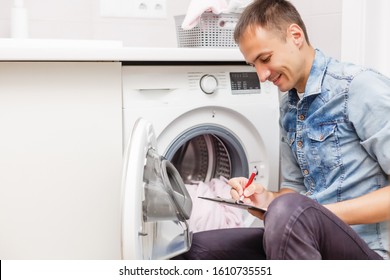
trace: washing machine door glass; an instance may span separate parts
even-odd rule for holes
[[[156,140],[152,124],[140,118],[135,125],[127,148],[125,152],[122,187],[122,258],[127,259],[167,259],[184,252],[190,248],[191,242],[191,233],[188,229],[187,219],[191,216],[192,202],[187,190],[178,172],[170,162],[158,154],[156,147]]]
[[[163,220],[177,220],[184,222],[190,218],[192,207],[192,201],[179,173],[173,164],[158,154],[154,148],[149,148],[146,157],[146,164],[144,170],[144,183],[145,199],[143,202],[143,210],[144,220],[148,222]]]
[[[193,184],[193,182],[209,182],[211,179],[223,177],[229,179],[233,177],[248,176],[249,170],[246,154],[241,144],[234,135],[223,127],[210,124],[202,124],[181,132],[169,146],[165,154],[166,158],[170,160],[177,169],[183,179],[185,184]]]

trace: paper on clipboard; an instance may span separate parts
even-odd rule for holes
[[[239,202],[233,199],[223,198],[222,198],[218,196],[213,198],[209,197],[198,196],[198,198],[199,198],[224,204],[230,206],[248,210],[248,209],[260,211],[263,213],[264,213],[268,210],[264,208],[260,208],[249,204]]]

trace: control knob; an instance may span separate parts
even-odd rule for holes
[[[203,92],[207,94],[211,94],[214,93],[218,86],[218,82],[217,78],[213,75],[205,74],[207,75],[202,76],[200,80],[200,87]]]

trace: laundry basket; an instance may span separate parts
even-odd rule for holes
[[[238,21],[240,14],[231,13],[227,14],[221,14],[217,15],[210,12],[206,12],[201,15],[198,25],[191,29],[187,30],[183,29],[181,26],[186,15],[175,16],[175,20],[177,36],[178,47],[184,47],[205,48],[209,47],[224,48],[237,48],[238,46],[234,40],[234,29]]]

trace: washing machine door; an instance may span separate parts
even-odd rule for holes
[[[122,188],[122,259],[167,259],[187,251],[191,245],[192,234],[189,230],[187,221],[191,215],[192,205],[191,198],[178,171],[168,160],[158,154],[156,139],[152,124],[143,119],[138,119],[135,125],[125,152],[124,157]]]

